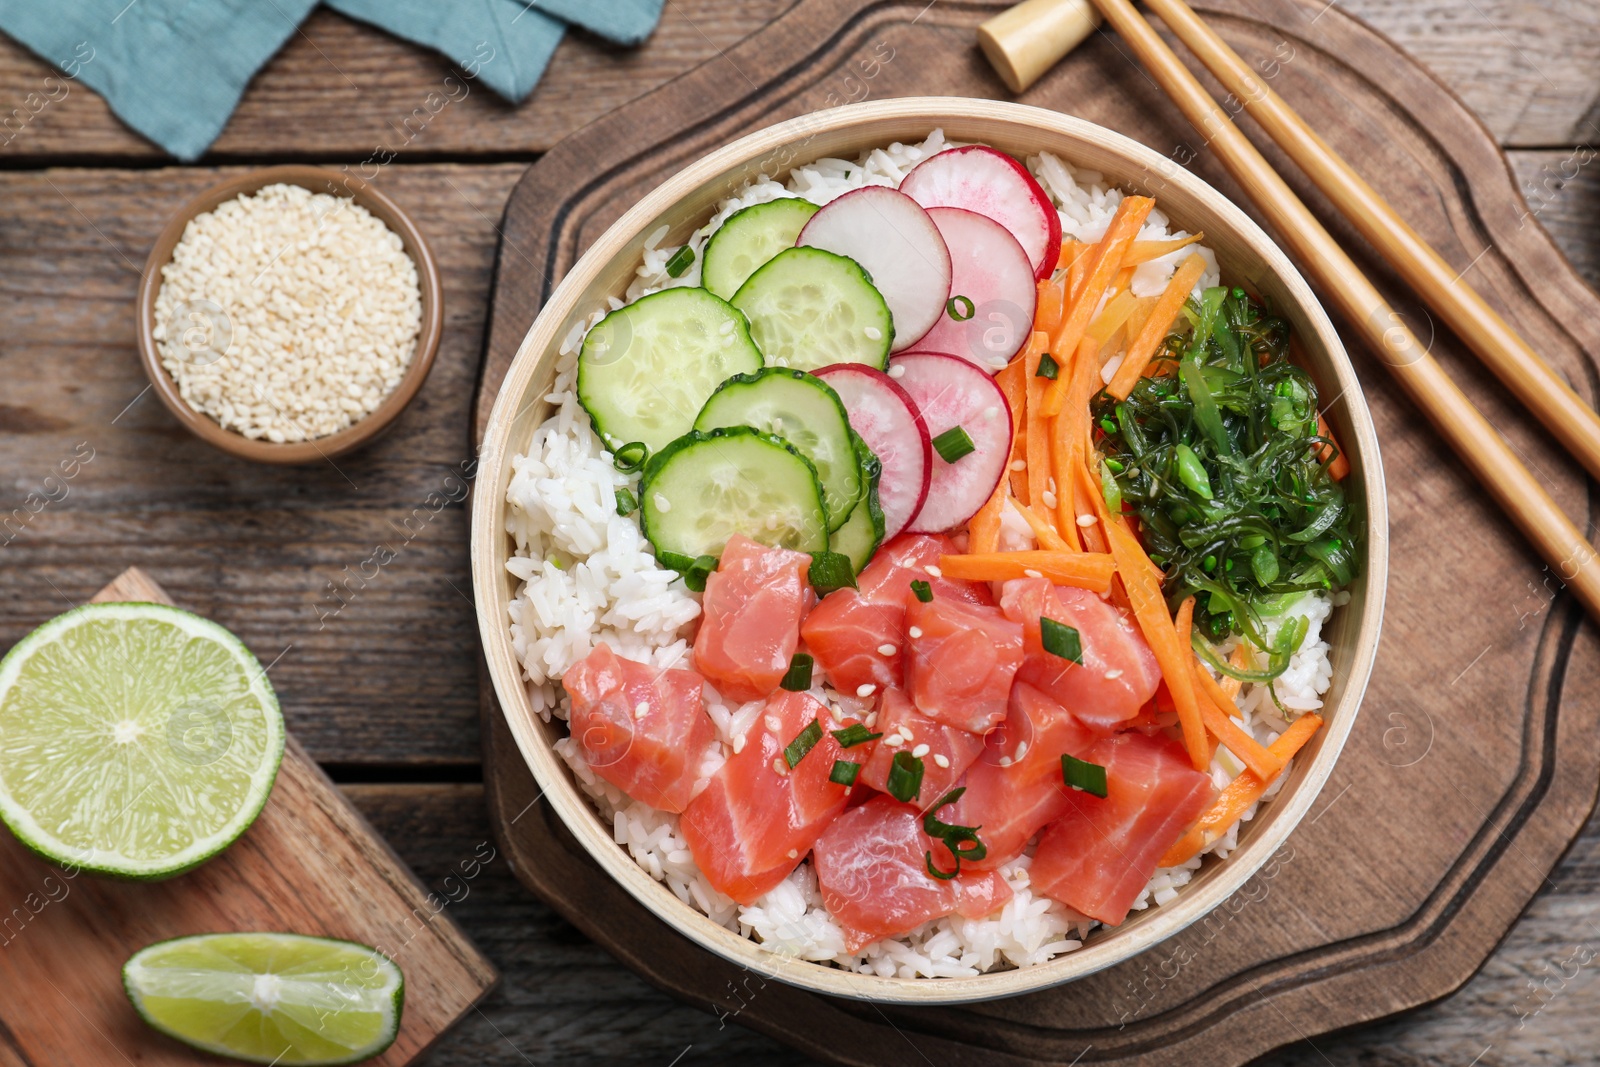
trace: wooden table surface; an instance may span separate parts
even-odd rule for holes
[[[624,53],[576,33],[561,45],[544,81],[526,104],[512,109],[479,88],[430,117],[422,103],[452,73],[439,57],[327,12],[316,13],[256,80],[206,162],[180,169],[119,124],[96,95],[75,84],[63,95],[48,65],[0,38],[0,113],[20,108],[0,140],[0,553],[0,648],[92,593],[127,565],[143,566],[179,600],[232,628],[268,663],[293,731],[504,972],[502,986],[424,1061],[444,1065],[806,1063],[807,1057],[676,1003],[638,980],[520,888],[501,858],[464,880],[488,835],[480,785],[475,652],[460,468],[471,457],[467,426],[503,206],[512,184],[542,150],[589,120],[707,59],[786,9],[792,0],[673,0],[648,46]],[[145,256],[171,211],[230,168],[296,160],[356,166],[382,145],[397,153],[378,181],[425,229],[445,276],[446,333],[436,366],[418,401],[379,445],[338,463],[289,472],[235,463],[188,436],[146,391],[134,348],[133,299]],[[1600,284],[1600,181],[1589,144],[1600,143],[1600,8],[1590,0],[1345,0],[1340,4],[1398,40],[1464,97],[1508,151],[1532,211],[1591,282]],[[1275,1065],[1591,1064],[1600,1000],[1600,822],[1595,820],[1484,970],[1455,996],[1407,1017],[1283,1049],[1261,1061]],[[383,543],[395,557],[375,574],[363,565]]]

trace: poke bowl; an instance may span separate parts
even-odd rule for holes
[[[533,322],[498,393],[482,442],[470,535],[480,632],[500,707],[544,797],[593,859],[664,923],[727,960],[815,992],[881,1002],[954,1003],[1010,996],[1066,982],[1123,961],[1194,923],[1251,879],[1314,804],[1355,721],[1377,649],[1387,569],[1387,517],[1375,433],[1352,367],[1327,316],[1289,260],[1238,207],[1168,159],[1109,129],[1021,104],[915,97],[843,107],[778,124],[715,150],[647,194],[586,251]]]

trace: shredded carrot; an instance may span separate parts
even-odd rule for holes
[[[1049,446],[1043,415],[1043,399],[1048,381],[1038,376],[1038,368],[1044,350],[1035,351],[1031,344],[1025,352],[1026,419],[1024,428],[1027,487],[1027,502],[1032,505],[1040,505],[1047,490],[1050,470],[1048,450]]]
[[[1151,297],[1135,297],[1136,304],[1125,323],[1128,341],[1138,336],[1159,298],[1151,295]]]
[[[1052,457],[1057,485],[1057,527],[1067,537],[1066,529],[1077,527],[1080,500],[1078,471],[1084,466],[1091,444],[1089,401],[1099,383],[1098,346],[1092,337],[1085,336],[1079,345],[1073,364],[1064,409],[1051,421]]]
[[[1102,489],[1093,470],[1098,467],[1098,457],[1092,455],[1088,462],[1079,464],[1076,472],[1078,499],[1088,501],[1090,512],[1099,518],[1106,507]],[[1108,552],[1109,548],[1099,523],[1078,525],[1085,551]]]
[[[1171,847],[1158,863],[1161,868],[1183,864],[1208,844],[1223,835],[1265,791],[1277,775],[1264,778],[1247,769],[1223,790],[1213,805],[1182,838]],[[1323,720],[1314,713],[1306,712],[1267,748],[1284,766],[1319,729]]]
[[[1123,361],[1105,391],[1120,400],[1126,399],[1161,345],[1205,268],[1205,261],[1197,254],[1191,254],[1177,270],[1148,316],[1140,332],[1129,345]]]
[[[1026,577],[1043,577],[1058,585],[1068,585],[1103,593],[1109,589],[1114,567],[1112,556],[1103,554],[1033,550],[1011,552],[972,553],[940,556],[939,568],[946,578],[974,581],[1002,581]]]
[[[1232,711],[1235,707],[1231,698],[1227,697],[1209,671],[1191,659],[1191,670],[1198,684],[1202,715],[1208,730],[1250,770],[1263,777],[1275,775],[1283,764],[1233,720]],[[1180,641],[1189,635],[1179,633]]]
[[[1051,278],[1037,282],[1036,287],[1037,294],[1033,329],[1048,332],[1053,331],[1061,320],[1065,298],[1066,281]]]
[[[1109,290],[1114,291],[1126,291],[1131,283],[1136,268],[1132,266],[1123,266],[1117,273]]]
[[[1348,457],[1342,447],[1330,446],[1324,444],[1319,454],[1319,459],[1325,461],[1332,452],[1337,451],[1337,455],[1333,459],[1328,468],[1330,476],[1336,481],[1342,480],[1350,474],[1351,466]],[[1318,419],[1318,430],[1319,434],[1334,441],[1332,433],[1324,417],[1319,412]]]
[[[1040,516],[1035,509],[1012,498],[1010,502],[1031,529],[1040,548],[1055,551],[1078,551],[1077,546],[1068,543],[1049,521]]]
[[[1007,475],[1012,495],[1021,499],[1026,500],[1026,476],[1024,472],[1016,470],[1014,465],[1025,457],[1024,437],[1026,413],[1026,403],[1025,356],[1019,355],[996,375],[996,381],[1005,393],[1010,409],[1013,426],[1012,443],[1008,459]],[[1047,336],[1036,332],[1030,339],[1029,345],[1033,344],[1033,338],[1043,338]]]
[[[1233,702],[1242,688],[1242,682],[1238,679],[1226,675],[1217,683],[1219,688],[1226,697],[1229,703]],[[1230,665],[1238,670],[1244,670],[1250,667],[1246,645],[1242,640],[1235,648],[1229,659]]]
[[[1051,339],[1051,351],[1058,353],[1075,352],[1105,292],[1120,268],[1123,255],[1155,204],[1149,197],[1128,196],[1123,199],[1104,236],[1087,258],[1089,262],[1081,282],[1073,291],[1069,308]],[[1046,413],[1052,416],[1059,414],[1066,399],[1066,382],[1059,377],[1046,392]]]
[[[1086,332],[1086,337],[1094,338],[1098,348],[1104,348],[1112,336],[1124,323],[1137,305],[1139,300],[1126,291],[1121,291],[1111,298],[1091,323]]]
[[[1123,263],[1136,266],[1179,250],[1202,239],[1205,235],[1201,232],[1187,237],[1162,240],[1137,240],[1131,243]]]
[[[1071,237],[1067,237],[1062,240],[1056,270],[1066,270],[1092,246]]]
[[[989,499],[969,521],[968,527],[969,539],[969,551],[976,553],[992,553],[997,550],[1000,525],[1008,494],[1009,485],[1007,479],[1001,478]]]
[[[1136,538],[1120,521],[1102,523],[1121,579],[1137,622],[1157,661],[1177,708],[1185,746],[1196,770],[1207,771],[1209,764],[1209,746],[1189,666],[1193,651],[1179,643],[1173,620],[1169,615],[1160,588],[1160,580]],[[1186,602],[1188,611],[1192,613],[1192,603]]]

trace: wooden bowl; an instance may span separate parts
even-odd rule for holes
[[[1263,865],[1312,806],[1353,726],[1377,650],[1387,571],[1387,516],[1377,441],[1359,383],[1334,328],[1298,271],[1258,226],[1214,189],[1148,147],[1088,122],[1017,104],[952,98],[911,98],[854,105],[805,116],[754,133],[702,158],[652,191],[603,234],[562,281],[532,325],[503,383],[487,424],[475,489],[471,540],[477,609],[484,649],[501,708],[544,797],[593,858],[655,914],[694,942],[752,970],[820,993],[865,1000],[925,1004],[965,1002],[1008,996],[1063,983],[1123,961],[1187,927],[1227,899]],[[1325,698],[1326,725],[1299,756],[1282,791],[1242,828],[1239,848],[1225,860],[1209,860],[1174,901],[1131,915],[1120,927],[1095,931],[1082,948],[1038,966],[958,979],[885,979],[815,964],[780,960],[687,906],[639,867],[613,839],[611,826],[596,813],[550,745],[565,732],[563,723],[543,724],[533,711],[509,635],[508,606],[517,584],[504,565],[513,548],[505,522],[512,460],[551,410],[544,400],[562,341],[587,315],[626,288],[640,262],[645,237],[665,222],[667,245],[683,241],[738,185],[760,173],[784,175],[792,166],[825,156],[854,157],[863,147],[923,139],[936,126],[953,140],[985,142],[1020,157],[1045,150],[1104,173],[1109,183],[1154,196],[1175,226],[1204,231],[1228,282],[1249,285],[1290,318],[1304,363],[1331,404],[1326,416],[1353,463],[1346,484],[1353,506],[1366,516],[1367,536],[1360,575],[1323,633],[1332,644],[1333,684]]]
[[[424,237],[407,214],[373,185],[347,173],[307,165],[285,165],[244,173],[214,186],[189,201],[163,228],[146,262],[137,297],[138,345],[144,370],[161,401],[186,429],[222,451],[255,462],[289,465],[315,463],[351,452],[373,440],[399,416],[421,388],[432,366],[442,334],[442,285],[437,265]],[[156,299],[162,283],[162,268],[169,263],[190,219],[239,196],[278,183],[300,185],[315,192],[347,197],[364,207],[400,237],[417,270],[422,306],[420,328],[412,361],[402,379],[373,412],[344,430],[305,442],[280,443],[244,437],[187,404],[164,364],[154,336]]]

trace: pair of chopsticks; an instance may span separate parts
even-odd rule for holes
[[[1364,274],[1129,0],[1092,0],[1219,158],[1307,271],[1379,355],[1415,403],[1593,617],[1600,620],[1600,559],[1582,534],[1494,428],[1450,378]],[[1600,479],[1600,418],[1338,154],[1307,126],[1183,0],[1145,0],[1150,7],[1429,305],[1592,475]],[[1029,82],[1048,66],[1037,50],[1048,19],[1053,19],[1057,58],[1094,28],[1083,3],[1032,0],[993,20],[1005,33],[979,37],[1007,81]],[[1006,40],[1031,41],[1033,51],[1008,70],[997,57],[1007,52]],[[1059,13],[1065,7],[1080,12],[1069,24]]]

